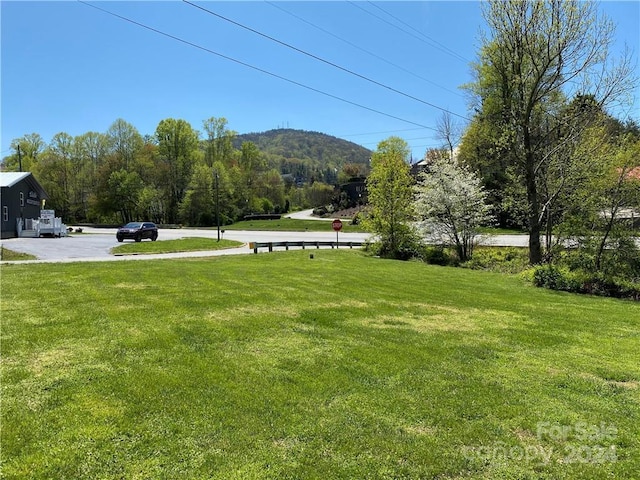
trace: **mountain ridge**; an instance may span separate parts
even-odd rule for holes
[[[320,132],[285,128],[268,130],[263,132],[253,132],[242,134],[237,134],[234,140],[234,147],[239,149],[243,142],[250,141],[254,143],[261,152],[272,158],[310,160],[324,166],[331,166],[337,168],[350,163],[368,165],[372,151],[353,142]]]

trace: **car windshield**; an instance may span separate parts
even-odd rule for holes
[[[131,222],[127,224],[122,228],[140,228],[141,224],[140,222]]]

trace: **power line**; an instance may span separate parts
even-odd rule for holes
[[[422,31],[418,30],[409,24],[400,19],[378,5],[368,0],[367,3],[383,12],[398,22],[412,30],[423,37],[429,42],[432,42],[433,46],[447,54],[467,63],[471,62],[464,57],[441,43],[425,34]],[[398,27],[394,25],[395,28],[400,28]],[[380,18],[382,20],[381,18],[376,16],[376,18]],[[400,29],[401,31],[405,30]]]
[[[76,0],[80,3],[127,22],[179,42],[243,66],[284,81],[340,101],[372,112],[426,129],[435,130],[437,129],[419,123],[386,113],[323,91],[307,85],[274,73],[228,56],[181,38],[157,29],[102,8],[82,0]]]
[[[433,139],[433,137],[418,137],[414,138],[406,139],[403,138],[406,142],[418,140],[431,139]],[[379,142],[365,142],[361,144],[364,145],[376,144]]]
[[[352,47],[365,53],[419,79],[427,83],[442,89],[457,96],[464,97],[463,95],[458,92],[447,88],[419,75],[378,55],[355,44],[319,26],[272,2],[266,0],[266,3],[297,19],[302,22],[311,26],[321,31],[326,34],[335,38],[351,46]]]
[[[372,135],[381,134],[392,133],[410,131],[418,130],[422,130],[422,128],[411,128],[409,129],[392,130],[388,131],[372,132],[363,133],[351,134],[339,135],[339,137],[346,137],[359,136]]]
[[[442,147],[441,143],[440,145],[410,145],[410,148],[423,148],[438,149],[442,148]]]
[[[437,45],[434,44],[404,29],[380,16],[362,7],[356,3],[351,1],[348,1],[351,5],[363,11],[369,15],[374,17],[383,22],[426,44],[432,47],[442,51],[447,54],[463,62],[468,63],[469,61],[463,57],[449,49],[445,50]]]
[[[226,17],[194,3],[188,0],[181,0],[185,3],[209,14],[239,27],[263,37],[288,48],[321,62],[369,82],[411,99],[468,121],[470,121],[470,119],[429,102],[401,91],[346,68],[282,41]]]

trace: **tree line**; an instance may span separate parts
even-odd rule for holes
[[[347,163],[320,164],[309,159],[283,158],[265,154],[251,141],[237,142],[237,134],[228,128],[226,119],[213,117],[203,121],[202,132],[195,130],[186,120],[169,118],[160,121],[153,135],[141,135],[133,125],[119,118],[103,133],[91,131],[75,137],[63,132],[56,134],[47,144],[37,132],[12,140],[13,153],[3,159],[3,169],[11,171],[32,171],[49,195],[48,206],[69,223],[119,223],[142,219],[164,224],[183,224],[195,226],[209,226],[215,223],[215,204],[217,199],[221,224],[228,224],[249,214],[285,212],[292,208],[305,208],[329,203],[334,191],[334,184],[351,169]]]
[[[540,284],[567,290],[633,292],[631,296],[640,296],[640,254],[636,242],[638,217],[640,213],[640,128],[634,120],[620,121],[608,113],[610,106],[620,105],[638,85],[628,52],[615,60],[609,55],[615,29],[593,2],[507,0],[483,3],[483,14],[490,30],[482,42],[478,63],[474,64],[475,80],[465,87],[473,97],[473,116],[465,129],[458,128],[447,114],[437,126],[446,147],[426,154],[426,171],[415,188],[408,179],[407,145],[395,137],[381,143],[373,156],[373,169],[368,181],[372,215],[368,223],[379,236],[379,253],[399,259],[421,254],[420,243],[425,234],[436,234],[445,244],[454,246],[460,263],[470,259],[479,227],[492,219],[496,225],[527,230],[529,261],[532,265],[547,264],[536,272]],[[408,225],[418,219],[423,229],[419,237]],[[394,203],[384,194],[391,191],[401,201]]]

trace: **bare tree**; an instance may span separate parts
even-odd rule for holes
[[[462,133],[462,127],[454,120],[449,112],[443,112],[441,117],[437,120],[436,128],[438,137],[445,142],[451,158],[452,160],[454,156],[454,150],[457,146],[460,140]]]

